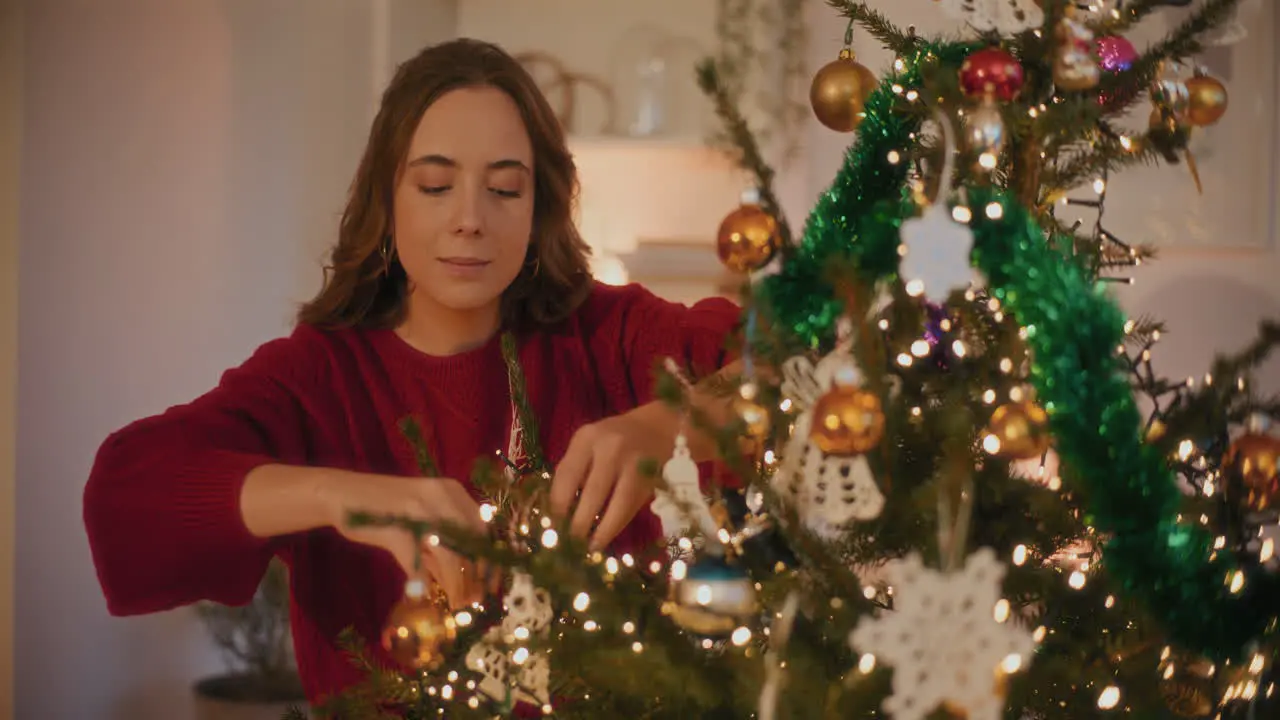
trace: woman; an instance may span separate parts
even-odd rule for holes
[[[414,567],[424,567],[457,607],[478,599],[482,591],[474,567],[440,547],[418,547],[404,530],[347,527],[343,519],[356,510],[480,524],[477,499],[467,483],[473,461],[508,449],[516,429],[499,334],[512,331],[547,457],[555,466],[551,506],[596,547],[632,548],[655,539],[658,529],[636,461],[669,456],[678,424],[672,411],[653,401],[652,368],[667,355],[702,373],[725,365],[724,344],[739,310],[726,300],[708,300],[689,308],[661,300],[637,286],[614,289],[591,280],[586,247],[570,220],[577,173],[554,114],[528,74],[502,50],[478,41],[459,40],[428,48],[400,67],[384,96],[353,184],[323,289],[301,311],[292,336],[267,343],[200,399],[130,425],[105,440],[85,491],[85,520],[101,585],[113,615],[157,612],[205,599],[233,605],[248,602],[273,554],[291,567],[294,642],[307,697],[314,703],[360,678],[336,645],[337,634],[351,626],[365,638],[375,638]],[[420,420],[443,477],[422,478],[397,424],[408,415]],[[706,439],[693,438],[695,455],[710,459]]]

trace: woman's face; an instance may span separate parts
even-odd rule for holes
[[[395,247],[412,289],[410,301],[416,310],[496,313],[502,294],[522,270],[532,232],[534,197],[533,153],[530,139],[516,104],[507,94],[490,86],[451,90],[428,107],[414,132],[393,202],[393,235]]]

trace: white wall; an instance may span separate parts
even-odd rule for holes
[[[316,259],[330,243],[372,112],[372,19],[369,5],[336,0],[261,3],[254,0],[116,0],[110,3],[45,0],[27,4],[25,32],[19,344],[17,542],[17,716],[24,718],[187,718],[189,684],[219,666],[190,610],[132,619],[109,619],[92,568],[81,519],[81,495],[95,450],[108,433],[131,420],[194,397],[263,341],[287,331],[295,303],[314,291],[321,276]],[[385,3],[391,21],[412,18],[421,1]],[[0,162],[0,202],[6,194],[9,162]],[[406,53],[391,32],[388,62]],[[419,39],[448,35],[428,26]],[[13,378],[3,363],[0,383]],[[0,476],[0,513],[6,505]]]
[[[0,4],[0,534],[0,610],[0,720],[13,718],[13,666],[15,467],[16,406],[18,299],[18,158],[20,141],[22,33],[19,3],[15,0],[2,0]]]

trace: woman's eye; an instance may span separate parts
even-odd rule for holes
[[[451,188],[448,186],[425,186],[419,185],[419,189],[422,193],[430,195],[439,195]]]
[[[521,197],[521,192],[517,190],[507,190],[496,188],[490,188],[491,192],[505,198],[517,198]]]

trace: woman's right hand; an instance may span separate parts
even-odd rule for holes
[[[482,569],[439,543],[433,545],[426,536],[418,544],[410,531],[394,526],[353,526],[347,521],[351,512],[366,512],[376,516],[393,515],[416,521],[448,523],[485,532],[478,505],[459,482],[445,478],[402,477],[359,473],[334,477],[323,491],[331,514],[331,524],[345,537],[352,541],[389,551],[410,578],[428,575],[443,588],[452,608],[460,608],[482,600],[486,584]]]
[[[444,478],[403,477],[267,463],[248,472],[240,494],[240,511],[247,531],[258,537],[275,537],[331,526],[348,539],[388,551],[411,578],[430,577],[444,589],[453,608],[460,608],[482,599],[485,587],[483,570],[441,545],[432,546],[426,538],[417,544],[412,533],[398,527],[352,527],[347,520],[352,511],[384,516],[392,515],[432,523],[449,523],[485,532],[478,505],[459,482]]]

